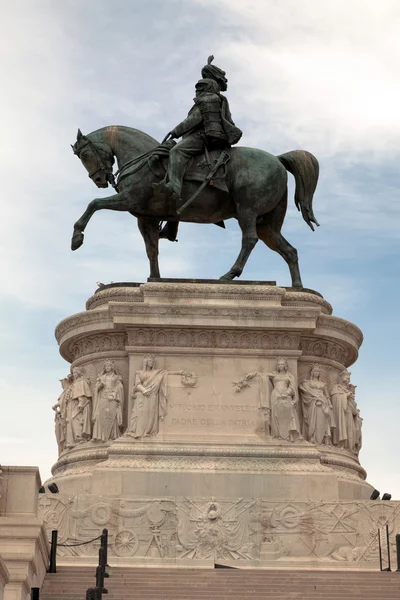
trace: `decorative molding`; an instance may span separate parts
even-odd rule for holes
[[[138,328],[127,328],[127,345],[131,347],[145,347],[150,346],[155,348],[160,347],[203,348],[271,349],[288,350],[297,350],[299,346],[300,334],[252,330],[203,329],[197,328],[138,327]]]
[[[176,305],[148,304],[119,304],[113,304],[109,306],[110,317],[139,316],[155,317],[166,316],[169,318],[195,317],[220,318],[255,320],[260,321],[260,328],[266,326],[265,321],[266,319],[285,321],[283,320],[302,321],[309,319],[315,322],[321,311],[317,308],[300,308],[284,307],[280,306],[274,307],[255,307],[251,306],[235,307],[216,305],[174,304]]]
[[[366,480],[367,474],[366,470],[357,462],[351,459],[347,460],[344,458],[340,458],[330,455],[321,455],[321,463],[332,467],[336,467],[336,466],[352,470],[358,472],[360,476],[363,480]]]
[[[309,293],[305,292],[291,292],[287,291],[282,298],[282,306],[308,307],[311,305],[315,305],[320,307],[323,314],[332,315],[333,310],[332,305],[323,298],[314,294]]]
[[[329,316],[321,314],[318,319],[317,326],[319,328],[324,328],[338,331],[345,335],[350,336],[354,341],[358,349],[362,345],[363,341],[363,334],[361,330],[354,324],[344,319],[334,316]]]
[[[320,453],[313,445],[305,442],[303,448],[299,443],[295,446],[290,443],[286,443],[284,447],[277,445],[276,441],[270,446],[265,445],[255,446],[222,446],[214,445],[211,447],[207,445],[202,446],[198,444],[192,446],[186,445],[160,445],[156,446],[152,444],[140,443],[127,443],[125,438],[119,438],[109,449],[109,456],[120,456],[140,455],[147,456],[179,456],[212,457],[217,459],[221,457],[248,458],[254,458],[282,460],[290,459],[301,460],[310,460],[319,461]]]
[[[254,285],[221,284],[171,283],[160,283],[152,282],[141,285],[144,297],[178,298],[209,299],[215,300],[224,299],[230,299],[234,300],[241,299],[258,301],[263,300],[270,300],[274,298],[279,298],[285,295],[286,289],[276,286]]]
[[[82,312],[66,318],[59,323],[55,330],[55,336],[58,343],[60,344],[62,337],[77,328],[89,325],[98,324],[106,322],[110,322],[110,329],[113,325],[108,311],[100,311]]]
[[[125,332],[109,332],[107,333],[101,333],[84,336],[77,339],[75,339],[65,346],[64,351],[74,361],[85,356],[102,352],[124,351],[127,337]]]
[[[68,468],[69,471],[71,465],[78,463],[84,463],[93,466],[99,462],[107,460],[108,456],[108,448],[103,446],[96,448],[93,447],[84,449],[78,446],[75,450],[64,451],[56,463],[52,466],[52,474],[54,475]],[[88,444],[94,444],[94,442],[88,442]]]
[[[86,305],[86,310],[92,310],[110,302],[143,302],[143,292],[141,287],[122,287],[109,288],[98,291],[87,300]]]
[[[326,472],[333,472],[328,468],[313,460],[270,460],[263,458],[255,458],[223,457],[217,456],[206,458],[202,456],[171,456],[140,456],[130,457],[126,456],[109,458],[107,462],[102,464],[102,468],[108,468],[112,469],[127,468],[137,471],[170,471],[219,472],[250,472],[255,473],[272,472]]]
[[[319,357],[333,360],[345,366],[349,365],[349,354],[350,356],[349,348],[343,343],[329,341],[325,339],[317,337],[308,337],[302,336],[300,339],[300,347],[303,357]]]

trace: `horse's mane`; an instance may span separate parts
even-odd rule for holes
[[[136,143],[140,142],[146,145],[150,148],[159,145],[159,142],[146,133],[140,130],[133,128],[117,125],[119,126],[106,126],[94,131],[87,135],[87,137],[92,138],[96,138],[106,132],[114,129],[124,133],[129,137],[134,137]]]

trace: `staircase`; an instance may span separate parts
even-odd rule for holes
[[[300,600],[400,600],[400,573],[347,571],[242,570],[230,569],[153,568],[123,568],[111,567],[110,578],[105,580],[105,586],[108,590],[108,594],[103,596],[103,600]],[[94,586],[95,567],[58,567],[58,574],[47,574],[40,596],[40,600],[85,600],[86,588]]]

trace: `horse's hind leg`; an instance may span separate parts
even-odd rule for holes
[[[219,279],[223,280],[230,280],[240,276],[247,261],[253,249],[258,241],[258,238],[256,226],[256,215],[248,210],[238,213],[238,220],[242,233],[242,244],[241,249],[236,261],[230,270]]]
[[[302,283],[299,268],[297,250],[284,238],[280,232],[286,212],[287,204],[287,190],[284,196],[273,211],[264,215],[262,222],[257,224],[257,230],[258,236],[267,246],[281,255],[288,264],[291,276],[293,287],[302,287]]]

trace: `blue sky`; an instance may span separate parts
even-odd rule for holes
[[[147,260],[134,218],[125,213],[98,212],[88,226],[84,246],[74,254],[69,250],[72,226],[91,199],[110,193],[96,190],[70,148],[79,126],[85,134],[106,125],[121,124],[142,129],[159,140],[185,116],[191,105],[194,84],[209,54],[214,54],[216,64],[226,70],[229,80],[228,94],[234,119],[245,133],[240,144],[259,147],[277,155],[299,147],[313,152],[320,160],[321,174],[314,205],[321,227],[313,234],[294,208],[292,181],[290,207],[283,233],[298,250],[304,285],[319,291],[333,304],[335,314],[355,322],[366,335],[358,363],[351,368],[364,423],[364,447],[360,457],[373,485],[400,498],[397,440],[400,417],[398,318],[400,235],[400,121],[398,114],[400,103],[400,5],[397,0],[334,0],[152,0],[142,1],[64,0],[16,0],[1,6],[3,33],[0,39],[0,56],[3,90],[0,98],[1,140],[1,295],[0,392],[2,401],[0,460],[2,464],[38,464],[45,478],[56,458],[52,406],[60,392],[59,381],[69,368],[59,355],[53,332],[59,320],[84,308],[85,301],[96,288],[96,281],[145,281],[148,274]],[[215,227],[188,225],[181,227],[178,244],[162,243],[160,263],[163,277],[217,278],[229,269],[239,249],[238,224],[229,221],[226,232]],[[281,285],[290,285],[288,270],[283,260],[259,243],[246,266],[244,279],[274,279]]]

